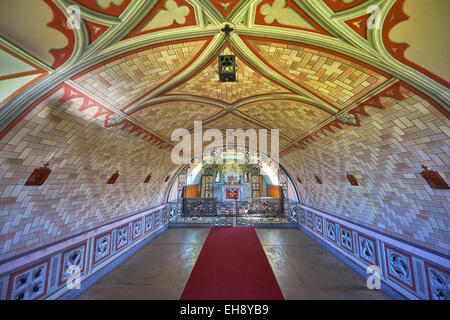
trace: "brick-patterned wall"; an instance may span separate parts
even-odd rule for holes
[[[162,150],[144,140],[117,127],[107,129],[103,128],[104,116],[95,119],[91,116],[98,110],[93,108],[77,111],[82,103],[81,99],[74,99],[74,104],[64,104],[57,101],[62,95],[62,88],[38,105],[9,131],[0,141],[0,261],[11,257],[90,229],[131,214],[163,204],[165,192],[170,181],[164,182],[165,178],[176,169],[170,160],[170,152]],[[41,167],[49,159],[51,174],[43,186],[23,186],[35,168]],[[120,175],[115,185],[107,185],[106,181],[116,170],[120,170]],[[145,177],[152,173],[151,183],[144,184]]]
[[[422,164],[438,172],[450,184],[449,156],[450,138],[449,119],[421,97],[402,89],[408,97],[402,101],[389,98],[381,98],[386,109],[366,108],[371,117],[361,117],[361,127],[346,126],[343,130],[324,136],[302,149],[291,153],[282,158],[281,162],[292,177],[297,187],[302,202],[308,206],[333,213],[355,222],[391,235],[446,254],[450,254],[450,190],[432,190],[420,174]],[[352,186],[346,178],[347,171],[355,176],[361,186]],[[318,184],[315,179],[315,174],[321,179],[323,184]],[[295,176],[299,176],[303,184],[299,184]]]

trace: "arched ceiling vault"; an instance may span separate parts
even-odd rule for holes
[[[380,97],[402,98],[399,88],[403,86],[415,91],[448,116],[450,96],[445,71],[438,75],[436,65],[448,63],[447,44],[441,42],[442,50],[433,49],[437,56],[424,59],[428,53],[422,47],[430,33],[437,39],[441,30],[424,25],[425,32],[416,35],[417,43],[401,43],[404,32],[396,26],[425,23],[414,13],[421,8],[417,0],[248,0],[244,1],[206,0],[164,0],[160,1],[138,0],[42,0],[28,6],[24,13],[22,0],[3,0],[1,5],[9,8],[0,12],[0,48],[5,56],[24,61],[36,70],[19,70],[8,75],[0,75],[0,81],[13,88],[0,105],[0,131],[2,135],[22,116],[47,95],[64,85],[66,99],[83,96],[100,110],[95,116],[105,115],[105,127],[118,126],[127,121],[145,131],[149,141],[165,149],[173,148],[170,138],[171,131],[179,127],[192,130],[194,120],[203,120],[204,127],[245,126],[280,129],[282,154],[303,147],[314,134],[320,131],[359,125],[359,117],[366,114],[364,107],[382,107]],[[238,74],[236,83],[219,83],[217,72],[217,54],[232,53],[237,55]],[[80,29],[67,28],[68,9],[74,5],[80,6],[81,18]],[[449,1],[441,1],[432,10],[448,12]],[[235,30],[228,35],[221,30],[227,23]],[[374,6],[379,11],[367,13],[369,6]],[[24,23],[10,23],[19,17]],[[408,20],[405,9],[415,18]],[[378,20],[379,28],[369,27]],[[31,75],[39,78],[23,78]],[[40,19],[33,18],[39,13]]]

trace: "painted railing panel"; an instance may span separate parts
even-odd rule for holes
[[[112,262],[168,225],[168,206],[164,205],[136,214],[54,244],[25,255],[0,263],[0,299],[22,300],[56,299],[66,293],[76,285],[75,277],[80,274],[81,285],[87,279],[107,266]]]
[[[355,224],[331,214],[302,205],[298,205],[299,209],[298,222],[301,228],[323,241],[340,253],[364,269],[372,265],[379,266],[381,280],[395,290],[410,299],[450,300],[450,262],[449,258],[414,245],[388,236],[360,225]]]

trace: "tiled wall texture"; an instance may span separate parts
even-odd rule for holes
[[[450,146],[450,120],[419,96],[402,89],[408,97],[402,101],[389,98],[382,98],[385,109],[367,107],[370,117],[361,116],[361,126],[357,127],[348,126],[308,144],[305,148],[286,155],[281,161],[297,186],[300,198],[305,205],[322,210],[415,244],[446,254],[450,254],[450,191],[431,189],[420,173],[422,164],[438,172],[450,184],[449,156]],[[361,186],[352,186],[346,177],[346,171],[355,176]],[[323,184],[316,183],[315,174],[321,179]],[[300,177],[302,184],[297,181],[296,176]]]
[[[58,241],[118,219],[156,206],[165,202],[164,195],[170,182],[164,179],[176,169],[170,160],[170,152],[162,150],[132,133],[128,133],[130,129],[120,130],[120,126],[107,129],[103,128],[104,116],[95,119],[91,116],[96,113],[97,108],[90,108],[81,112],[77,110],[82,103],[81,99],[74,99],[72,104],[57,102],[63,91],[59,90],[38,105],[12,128],[0,141],[0,261],[53,242]],[[35,168],[43,166],[47,160],[52,171],[44,186],[23,186]],[[118,169],[120,175],[115,185],[106,185],[107,180]],[[150,173],[152,177],[150,183],[144,185],[144,180]]]

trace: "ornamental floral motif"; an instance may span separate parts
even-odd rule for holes
[[[117,240],[116,242],[117,246],[117,250],[121,249],[122,248],[127,245],[128,241],[128,226],[125,226],[117,230]]]
[[[132,239],[135,240],[139,238],[140,238],[142,231],[142,224],[141,220],[139,220],[133,223],[133,228]]]
[[[46,294],[46,289],[47,271],[49,266],[49,262],[47,261],[45,262],[30,268],[18,274],[12,276],[12,285],[9,299],[14,300],[30,300],[37,299],[42,296]]]
[[[442,272],[431,266],[427,265],[429,290],[430,294],[430,298],[434,300],[450,300],[450,278],[449,274]]]
[[[110,254],[110,250],[111,234],[109,233],[105,235],[96,239],[95,246],[95,257],[94,261],[97,262],[104,258]]]
[[[342,227],[341,228],[341,246],[346,249],[350,251],[353,251],[353,245],[352,236],[352,232]]]

